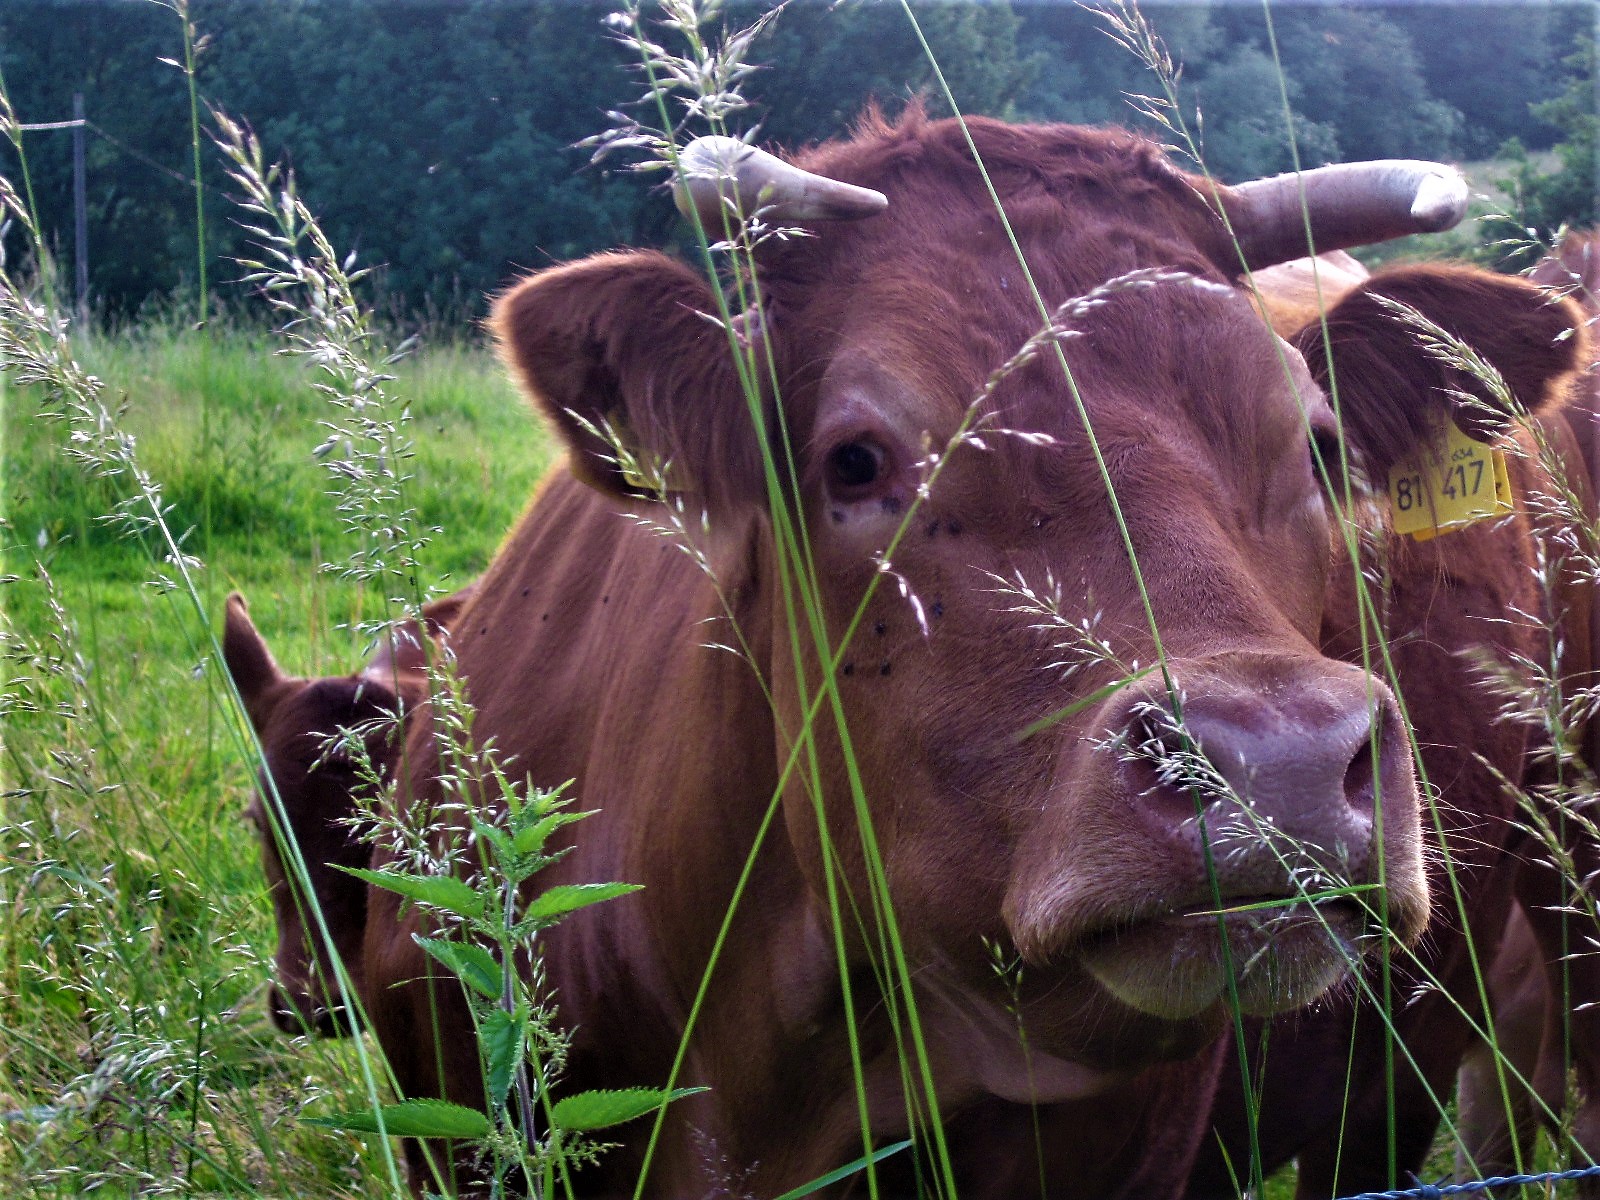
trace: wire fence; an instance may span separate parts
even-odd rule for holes
[[[1516,1187],[1561,1182],[1600,1177],[1600,1166],[1592,1166],[1556,1172],[1491,1177],[1480,1180],[1457,1183],[1419,1184],[1413,1188],[1378,1192],[1365,1192],[1341,1198],[1341,1200],[1439,1200],[1444,1197],[1477,1193],[1500,1187]]]

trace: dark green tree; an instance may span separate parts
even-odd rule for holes
[[[52,0],[0,4],[0,65],[17,115],[23,123],[56,122],[71,117],[73,93],[82,92],[91,126],[86,143],[89,252],[93,296],[127,312],[152,292],[170,293],[196,272],[193,198],[185,84],[182,73],[158,59],[182,57],[182,33],[171,13],[140,0],[120,0],[98,5]],[[71,135],[62,130],[23,134],[23,142],[45,237],[70,281],[73,245]],[[0,170],[17,179],[21,165],[7,144],[0,141]]]
[[[601,21],[617,0],[191,0],[195,24],[210,39],[197,68],[202,97],[255,127],[268,151],[293,164],[302,192],[338,244],[355,247],[394,309],[471,314],[514,272],[612,245],[664,242],[681,227],[656,189],[615,162],[596,167],[573,145],[608,125],[608,115],[645,90],[625,51],[606,35]],[[1156,4],[1146,14],[1182,68],[1178,95],[1211,170],[1229,180],[1288,168],[1291,130],[1302,163],[1375,156],[1452,157],[1517,137],[1534,150],[1558,143],[1559,170],[1530,163],[1517,172],[1530,223],[1594,221],[1593,9],[1545,4],[1462,8],[1433,5],[1389,8],[1277,5],[1278,57],[1273,59],[1263,12],[1253,5]],[[82,90],[93,126],[89,143],[91,285],[101,310],[118,317],[177,294],[187,311],[197,262],[185,76],[160,59],[182,57],[182,29],[171,10],[148,0],[0,0],[0,69],[23,122],[62,120]],[[1039,0],[917,1],[917,16],[962,110],[1017,118],[1131,125],[1173,141],[1129,104],[1128,95],[1161,94],[1162,81],[1105,33],[1104,16],[1076,5]],[[752,54],[766,66],[746,83],[765,139],[793,146],[840,134],[874,99],[892,110],[919,94],[936,114],[944,110],[930,64],[898,4],[793,2]],[[70,270],[72,217],[70,136],[42,131],[26,139],[45,235]],[[246,250],[217,155],[205,154],[209,277],[220,289],[235,272],[228,260]],[[733,0],[718,21],[741,27],[766,9],[766,0]],[[19,163],[0,145],[0,169],[15,177]]]
[[[1535,3],[1397,5],[1384,10],[1386,18],[1406,32],[1417,51],[1417,64],[1429,94],[1462,113],[1461,153],[1469,159],[1489,158],[1505,140],[1514,137],[1530,148],[1545,149],[1554,141],[1554,131],[1531,111],[1531,107],[1560,93],[1562,73],[1553,67],[1569,51],[1558,45],[1566,15],[1554,5]],[[1586,5],[1568,6],[1568,10],[1585,9]]]
[[[890,4],[833,6],[794,3],[779,17],[758,57],[768,64],[746,91],[758,101],[764,135],[783,144],[795,145],[844,132],[870,101],[894,111],[914,96],[924,96],[931,112],[942,114],[947,111],[925,54],[899,6]],[[1030,68],[1017,52],[1017,19],[1006,0],[991,3],[918,5],[917,18],[962,112],[1009,116]],[[730,13],[730,22],[747,23],[767,6],[741,6]]]
[[[1515,270],[1528,266],[1555,240],[1563,226],[1589,228],[1597,224],[1597,194],[1600,190],[1600,165],[1595,148],[1600,136],[1600,116],[1596,110],[1596,42],[1591,26],[1574,30],[1575,50],[1564,59],[1565,85],[1559,96],[1533,107],[1533,115],[1561,131],[1561,139],[1554,148],[1558,169],[1543,171],[1518,143],[1511,143],[1506,152],[1518,161],[1509,182],[1515,198],[1514,212],[1490,223],[1490,231],[1502,238],[1502,265]]]
[[[1262,177],[1293,169],[1296,151],[1302,167],[1340,159],[1338,136],[1330,124],[1313,122],[1296,111],[1300,88],[1289,84],[1290,115],[1286,118],[1283,99],[1284,92],[1278,67],[1266,53],[1247,42],[1213,64],[1189,93],[1195,118],[1190,122],[1201,140],[1204,165],[1212,173],[1229,182]]]
[[[1019,45],[1032,70],[1017,101],[1019,114],[1029,119],[1132,126],[1151,132],[1159,132],[1141,117],[1135,97],[1162,95],[1163,85],[1152,69],[1110,38],[1106,18],[1089,7],[1035,2],[1018,8],[1022,21]],[[1144,13],[1189,81],[1225,42],[1215,20],[1217,10],[1197,6],[1150,6]]]
[[[1337,130],[1338,148],[1347,160],[1397,157],[1449,159],[1460,153],[1461,114],[1429,93],[1415,46],[1405,31],[1378,9],[1328,6],[1279,8],[1274,18],[1284,72],[1298,90],[1298,109],[1311,121]]]

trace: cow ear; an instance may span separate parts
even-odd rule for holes
[[[475,591],[475,582],[454,593],[431,601],[423,606],[421,612],[429,637],[448,637],[462,610]]]
[[[290,681],[275,661],[265,641],[251,621],[243,595],[236,592],[229,595],[226,601],[222,650],[224,663],[233,680],[253,724],[258,731],[263,730],[281,685]]]
[[[724,329],[708,317],[718,310],[708,282],[683,264],[652,251],[599,255],[532,275],[501,295],[494,305],[489,324],[513,373],[570,448],[572,469],[583,480],[610,493],[627,496],[651,495],[651,478],[665,479],[668,491],[690,493],[710,514],[764,495],[758,442]],[[629,455],[645,468],[628,470]]]
[[[409,620],[384,630],[368,663],[359,673],[362,678],[392,684],[396,676],[416,676],[426,671],[431,661],[437,661],[438,646],[448,644],[450,632],[476,585],[470,584],[459,591],[425,604],[421,610],[422,621]],[[431,639],[434,645],[428,646],[424,639]]]
[[[1560,300],[1522,280],[1471,268],[1428,265],[1397,268],[1379,273],[1348,293],[1320,321],[1310,323],[1293,338],[1320,384],[1336,392],[1343,423],[1364,455],[1373,478],[1385,479],[1390,468],[1433,440],[1445,416],[1476,439],[1489,440],[1505,430],[1519,412],[1535,413],[1563,400],[1572,376],[1585,362],[1582,313],[1569,301]]]

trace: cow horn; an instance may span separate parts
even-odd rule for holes
[[[748,215],[763,207],[771,218],[781,221],[818,221],[855,219],[878,214],[888,206],[884,194],[812,173],[729,136],[706,136],[695,139],[679,152],[674,191],[676,204],[686,217],[697,210],[703,223],[712,231],[720,231],[727,214],[724,201],[732,199],[739,213]]]
[[[1416,233],[1438,232],[1455,226],[1465,215],[1468,196],[1467,183],[1456,168],[1419,160],[1381,160],[1328,166],[1219,189],[1220,202],[1238,238],[1243,259],[1250,269],[1260,269],[1312,254],[1370,244]]]

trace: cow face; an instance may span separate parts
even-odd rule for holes
[[[772,577],[722,581],[767,591],[773,616],[771,678],[780,762],[815,709],[818,773],[786,796],[788,837],[818,899],[831,852],[863,909],[869,876],[856,816],[866,803],[917,978],[960,1040],[1015,1039],[984,943],[1013,949],[1027,963],[1024,1017],[1032,1046],[1067,1060],[1125,1065],[1189,1051],[1218,1030],[1231,984],[1244,1010],[1265,1014],[1309,1003],[1377,939],[1379,912],[1402,939],[1419,935],[1427,916],[1414,775],[1396,700],[1382,680],[1317,651],[1334,525],[1312,458],[1341,434],[1319,375],[1336,374],[1346,431],[1375,472],[1418,447],[1447,415],[1441,372],[1366,291],[1340,305],[1329,347],[1279,341],[1229,281],[1237,258],[1197,188],[1128,136],[972,124],[1028,266],[1020,266],[954,126],[908,122],[818,152],[810,167],[887,194],[884,214],[764,250],[753,274],[762,299],[755,375],[780,385],[748,405],[705,281],[657,254],[607,255],[540,274],[500,299],[495,326],[513,369],[573,444],[575,470],[616,494],[637,494],[594,443],[593,428],[617,429],[706,510],[713,531],[773,525],[752,410],[778,453],[779,505],[804,527],[829,643],[822,652]],[[1392,276],[1413,307],[1447,316],[1494,306],[1468,333],[1528,405],[1541,403],[1573,357],[1552,339],[1572,323],[1530,289],[1469,274]]]
[[[341,730],[367,730],[365,755],[372,768],[387,775],[398,746],[394,718],[404,707],[393,686],[393,668],[343,677],[300,679],[282,673],[249,618],[242,598],[234,594],[228,601],[223,649],[225,659],[266,757],[263,778],[247,812],[259,837],[277,933],[271,1015],[281,1030],[337,1036],[354,1028],[335,979],[334,954],[359,989],[362,938],[366,915],[366,885],[338,868],[365,866],[371,850],[359,837],[360,797],[371,785],[350,748],[336,741]],[[312,900],[320,911],[320,922],[311,910]],[[302,861],[303,872],[285,862]]]

